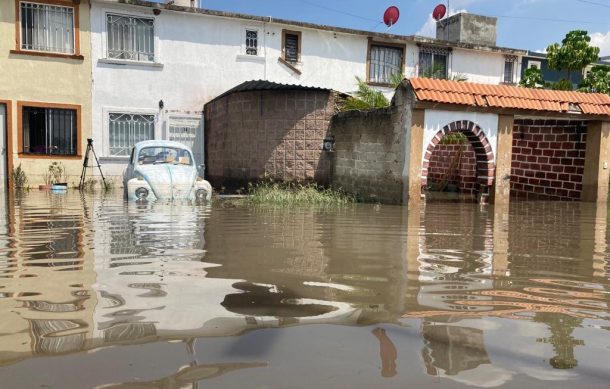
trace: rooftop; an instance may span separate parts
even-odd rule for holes
[[[480,84],[464,82],[423,78],[413,78],[406,80],[412,87],[418,101],[427,102],[499,109],[508,109],[534,111],[542,111],[552,113],[579,114],[602,116],[610,116],[610,96],[605,94],[535,89],[512,86]]]
[[[150,8],[155,9],[174,11],[195,14],[238,19],[268,23],[273,23],[297,27],[328,31],[356,35],[360,35],[387,40],[408,41],[420,44],[438,45],[448,47],[504,53],[506,54],[525,55],[528,51],[494,46],[488,46],[457,42],[452,42],[414,35],[401,35],[338,27],[305,22],[283,19],[274,18],[270,16],[265,17],[238,13],[197,8],[183,7],[172,4],[160,3],[142,0],[94,0],[99,2],[123,4]]]

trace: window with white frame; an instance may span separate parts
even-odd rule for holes
[[[175,141],[183,144],[189,147],[192,151],[197,165],[204,163],[203,154],[204,156],[203,121],[201,115],[193,116],[177,115],[173,115],[169,117],[167,129],[168,128],[167,139],[171,141]]]
[[[517,59],[516,57],[512,56],[508,56],[506,57],[505,58],[504,69],[503,82],[509,84],[513,84],[515,81],[515,66]]]
[[[530,61],[532,60],[528,61],[528,69],[531,68],[536,68],[540,70],[542,69],[541,65],[541,61]]]
[[[110,156],[123,156],[128,157],[133,146],[140,141],[151,140],[155,137],[155,114],[140,114],[132,113],[110,112],[108,120],[109,126],[109,148]]]
[[[419,52],[419,65],[418,76],[421,77],[441,79],[448,79],[448,64],[449,50],[445,48],[431,47],[420,47]]]
[[[258,56],[258,30],[254,29],[245,29],[245,54],[247,55]]]
[[[20,34],[20,49],[34,51],[67,54],[75,54],[74,7],[28,2],[20,2],[19,6]]]
[[[369,56],[370,60],[369,67],[369,75],[368,82],[379,84],[391,84],[393,75],[394,76],[402,74],[403,58],[403,48],[401,47],[388,46],[372,44],[370,48]]]
[[[154,19],[141,17],[108,13],[106,16],[107,28],[107,57],[111,59],[117,59],[146,62],[154,62],[155,58],[154,41]]]

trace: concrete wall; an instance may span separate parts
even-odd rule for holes
[[[206,140],[206,157],[207,176],[214,186],[239,186],[266,176],[281,180],[294,181],[315,181],[322,184],[328,183],[330,166],[329,154],[322,150],[323,139],[327,136],[330,120],[335,110],[334,97],[329,91],[258,91],[233,93],[207,104],[205,110],[207,135]]]
[[[497,31],[496,26],[497,22],[497,18],[471,14],[467,13],[458,13],[438,22],[436,28],[436,35],[437,39],[481,45],[496,46]]]
[[[80,6],[76,6],[79,10],[79,51],[83,58],[71,58],[67,56],[46,56],[11,53],[11,50],[16,50],[15,1],[4,0],[0,2],[0,100],[10,103],[9,118],[11,125],[9,129],[12,143],[8,148],[8,153],[14,168],[20,164],[25,171],[29,180],[29,184],[33,186],[43,183],[42,174],[46,172],[51,161],[60,161],[66,166],[69,183],[77,183],[82,169],[82,160],[86,147],[86,138],[91,136],[91,66],[89,5],[82,1]],[[80,106],[80,155],[72,157],[53,156],[53,157],[19,154],[18,134],[23,130],[18,125],[18,102],[48,103]],[[75,6],[72,1],[65,0],[59,2],[68,6]]]
[[[335,137],[335,150],[333,154],[332,183],[333,187],[340,188],[348,192],[357,194],[365,198],[386,203],[401,203],[403,196],[403,182],[402,178],[406,151],[405,138],[401,112],[395,107],[393,108],[361,112],[355,111],[340,113],[333,118],[330,131]]]
[[[513,133],[513,152],[511,174],[511,196],[533,200],[566,200],[578,201],[581,197],[585,160],[587,122],[558,120],[534,120],[523,119],[515,121]]]

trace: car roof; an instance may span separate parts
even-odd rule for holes
[[[139,142],[134,146],[137,151],[141,150],[142,148],[151,147],[169,147],[185,149],[191,151],[189,147],[181,143],[173,141],[163,140],[149,140],[147,141],[143,141]]]

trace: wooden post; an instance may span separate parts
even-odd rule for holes
[[[581,200],[587,202],[596,202],[607,203],[608,193],[610,154],[610,122],[604,121],[589,121],[587,131],[585,162],[583,180],[583,187],[581,196]]]

